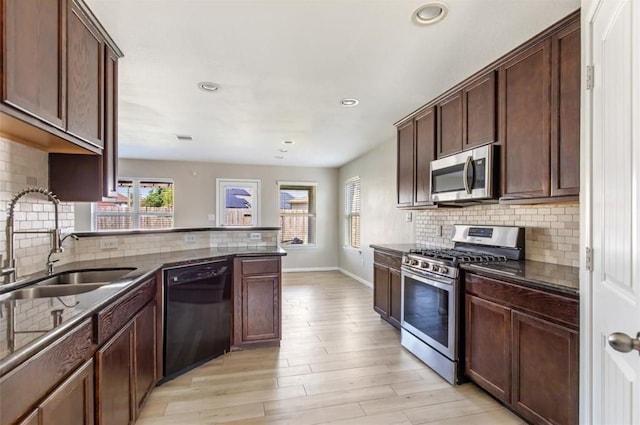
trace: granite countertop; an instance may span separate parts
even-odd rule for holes
[[[521,261],[509,261],[501,263],[474,263],[461,264],[462,269],[490,275],[497,278],[506,278],[535,288],[553,290],[576,296],[579,292],[579,269],[574,267],[526,260]],[[377,250],[397,252],[399,254],[408,253],[410,249],[429,248],[441,249],[442,247],[417,244],[371,244],[370,247]]]
[[[499,263],[461,264],[462,269],[496,277],[497,278],[505,278],[541,289],[548,289],[576,296],[579,294],[579,268],[535,261],[523,260],[521,261],[510,261]]]
[[[186,265],[225,257],[246,256],[283,256],[287,254],[281,247],[224,248],[209,248],[162,253],[69,263],[56,268],[56,274],[70,271],[112,268],[134,268],[122,277],[110,284],[88,292],[69,296],[27,299],[3,300],[3,293],[9,293],[13,290],[32,285],[36,282],[48,277],[43,273],[35,274],[14,284],[0,286],[0,344],[0,377],[4,374],[55,340],[102,308],[153,276],[159,269]],[[8,332],[9,326],[8,320],[11,307],[15,313],[15,344],[13,352],[9,350]],[[54,328],[53,315],[62,313],[62,323]]]

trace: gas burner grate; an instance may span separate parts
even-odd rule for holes
[[[452,249],[412,249],[409,253],[420,255],[428,258],[448,261],[469,263],[488,262],[503,262],[508,260],[505,255],[497,255]]]

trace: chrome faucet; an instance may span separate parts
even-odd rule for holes
[[[19,192],[11,199],[8,209],[8,215],[6,227],[6,248],[7,256],[6,267],[2,268],[0,274],[5,276],[5,283],[10,283],[16,281],[17,271],[17,267],[15,255],[14,234],[41,234],[45,233],[51,235],[51,249],[49,254],[48,263],[52,253],[62,253],[61,236],[61,231],[59,225],[59,221],[58,206],[60,202],[52,192],[44,188],[30,187]],[[14,219],[15,207],[18,201],[24,196],[31,193],[41,194],[47,197],[50,202],[54,204],[54,212],[55,228],[47,230],[26,230],[18,231],[14,230]]]
[[[46,271],[47,275],[54,275],[54,263],[58,262],[60,259],[52,260],[51,259],[52,254],[56,253],[60,253],[64,251],[63,244],[66,239],[70,237],[77,241],[79,238],[78,236],[72,233],[69,233],[60,240],[59,247],[58,251],[51,250],[47,256],[46,267]]]

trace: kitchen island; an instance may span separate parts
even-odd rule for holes
[[[252,303],[263,300],[271,311],[272,328],[276,330],[262,339],[255,336],[250,343],[278,344],[280,337],[280,258],[287,253],[278,246],[242,248],[210,248],[68,263],[58,269],[57,274],[75,270],[132,268],[120,278],[93,291],[71,296],[0,301],[6,313],[10,307],[18,314],[3,314],[0,323],[4,336],[11,331],[17,336],[12,353],[5,349],[0,358],[0,425],[10,424],[21,418],[41,418],[42,423],[60,423],[47,421],[50,409],[84,409],[88,422],[95,401],[98,418],[102,410],[111,409],[109,413],[135,418],[149,390],[161,378],[163,325],[162,270],[168,267],[185,266],[222,258],[234,259],[234,283],[232,289],[233,304],[242,306],[247,288],[243,265],[245,261],[270,259],[278,268],[270,271],[269,294],[260,286],[260,295],[269,299],[252,296]],[[232,330],[256,323],[250,312],[233,310]],[[109,389],[105,387],[110,382],[99,377],[120,376]],[[231,347],[252,346],[232,337]],[[47,277],[43,274],[31,276],[29,282]],[[118,410],[108,404],[121,400]],[[50,319],[54,314],[62,317],[57,323]],[[53,403],[50,399],[57,396],[64,397]],[[93,379],[94,373],[96,378],[95,393]],[[44,318],[34,322],[35,316]],[[233,331],[231,335],[244,333]]]

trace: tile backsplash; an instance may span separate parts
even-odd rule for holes
[[[416,242],[422,244],[444,246],[452,246],[450,239],[454,224],[500,225],[526,227],[525,238],[526,259],[530,260],[579,267],[579,239],[580,231],[579,227],[580,219],[578,202],[557,204],[523,205],[510,205],[488,204],[454,209],[448,208],[417,211],[416,216]]]

